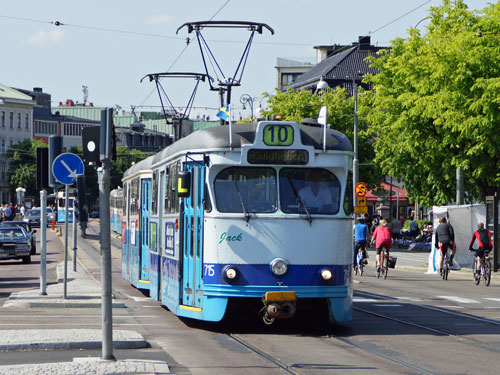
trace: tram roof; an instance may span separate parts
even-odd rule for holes
[[[153,165],[174,155],[181,152],[200,150],[226,149],[229,148],[229,131],[228,126],[218,126],[199,130],[177,141],[156,154],[145,159],[131,167],[126,171],[124,176],[130,175],[140,170],[149,169]],[[240,123],[231,125],[232,137],[232,148],[240,148],[244,145],[250,145],[254,143],[257,123]],[[348,151],[352,151],[352,145],[349,139],[342,132],[332,129],[326,129],[326,150]],[[301,140],[303,145],[312,146],[316,149],[323,150],[323,145],[322,140],[323,128],[314,126],[300,125],[300,130]]]

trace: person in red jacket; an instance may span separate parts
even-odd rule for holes
[[[382,248],[386,247],[385,248],[388,255],[389,251],[392,245],[392,234],[390,228],[387,227],[387,220],[383,219],[379,221],[379,226],[377,226],[373,233],[371,245],[375,244],[376,249],[377,253],[376,257],[377,267],[377,272],[382,264]]]
[[[480,222],[478,224],[478,229],[474,232],[471,240],[469,246],[469,251],[475,251],[476,258],[477,260],[477,264],[476,273],[479,273],[483,266],[483,257],[488,255],[489,251],[492,251],[493,245],[491,239],[491,232],[484,228],[484,223]],[[476,250],[473,249],[473,244],[477,238],[479,248]]]

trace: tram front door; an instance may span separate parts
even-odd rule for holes
[[[186,171],[191,173],[191,184],[190,195],[184,199],[183,252],[183,277],[182,304],[196,308],[202,308],[201,302],[203,297],[202,264],[203,242],[203,208],[204,194],[205,166],[198,163],[186,163]]]
[[[140,282],[149,282],[150,257],[149,244],[149,228],[151,205],[151,178],[142,179],[141,194],[141,229],[140,233],[141,245],[141,253],[140,262],[141,266],[140,277]]]

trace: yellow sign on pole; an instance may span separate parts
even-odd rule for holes
[[[368,207],[366,206],[355,206],[354,209],[354,213],[357,214],[361,214],[368,213]]]
[[[367,201],[366,197],[362,197],[358,196],[357,198],[357,202],[356,206],[367,206]]]

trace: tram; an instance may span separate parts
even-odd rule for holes
[[[57,223],[62,223],[66,221],[66,210],[65,206],[66,202],[66,197],[65,190],[64,189],[57,191],[56,197]],[[69,188],[68,217],[68,222],[73,222],[73,193],[75,190],[75,188],[71,187]]]
[[[332,323],[342,323],[352,319],[352,180],[351,173],[353,153],[351,143],[345,135],[335,130],[302,125],[294,122],[261,121],[257,123],[215,127],[194,132],[127,170],[123,178],[123,226],[127,232],[122,235],[122,275],[136,287],[149,290],[149,294],[179,316],[209,321],[220,321],[232,306],[252,305],[266,324],[272,324],[276,319],[291,318],[301,306],[323,303]]]
[[[110,214],[111,230],[118,234],[122,234],[122,227],[123,205],[123,189],[119,187],[120,188],[114,189],[110,192]]]

